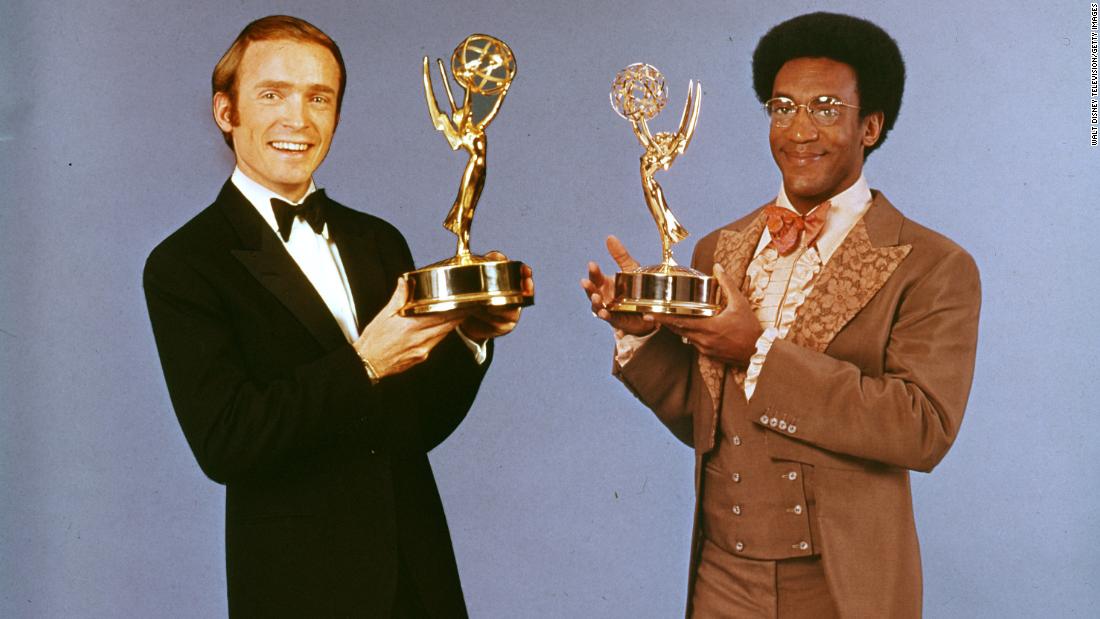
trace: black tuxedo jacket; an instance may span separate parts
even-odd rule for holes
[[[206,476],[226,486],[226,558],[230,616],[389,617],[400,571],[405,586],[415,586],[433,617],[462,617],[466,612],[444,513],[426,454],[456,428],[471,405],[488,363],[479,366],[455,333],[443,340],[424,363],[372,386],[358,356],[321,299],[268,224],[229,181],[214,202],[153,250],[145,266],[144,287],[153,329],[171,400],[187,441]],[[328,223],[350,283],[361,329],[387,302],[401,273],[414,267],[402,234],[381,219],[332,203]]]

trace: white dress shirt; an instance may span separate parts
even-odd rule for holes
[[[327,306],[349,342],[355,341],[359,335],[353,295],[336,244],[330,237],[327,222],[319,234],[314,232],[308,223],[296,216],[292,221],[291,232],[284,246]],[[231,178],[233,183],[282,240],[271,203],[273,197],[298,206],[317,189],[312,180],[306,193],[299,201],[291,201],[254,181],[236,167]]]

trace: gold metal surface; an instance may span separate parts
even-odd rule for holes
[[[472,220],[485,183],[487,143],[485,129],[496,116],[516,74],[516,62],[512,51],[503,41],[488,35],[474,33],[457,46],[451,56],[451,69],[454,79],[464,90],[461,104],[457,106],[442,59],[436,61],[450,108],[449,114],[440,109],[433,89],[428,56],[423,57],[422,75],[424,94],[433,126],[444,135],[452,150],[465,149],[468,158],[453,205],[442,225],[457,236],[457,244],[455,256],[404,275],[410,287],[410,300],[400,312],[405,315],[435,312],[476,305],[493,305],[524,306],[533,304],[533,296],[523,294],[521,262],[495,260],[471,253],[469,243]],[[479,121],[474,119],[473,102],[474,95],[493,98],[488,111]]]
[[[688,94],[677,131],[652,133],[647,122],[659,114],[668,101],[667,87],[663,75],[651,65],[636,62],[619,72],[612,84],[610,98],[614,111],[630,122],[636,137],[645,150],[640,159],[640,170],[643,192],[647,206],[658,228],[662,245],[662,263],[616,275],[616,298],[609,306],[610,311],[664,313],[710,316],[718,312],[717,285],[710,277],[695,270],[677,265],[672,255],[672,245],[686,238],[689,233],[677,220],[668,205],[662,187],[654,178],[658,170],[668,170],[679,155],[685,152],[695,132],[702,98],[701,83],[689,81]]]
[[[449,115],[440,110],[432,87],[428,56],[423,57],[423,85],[430,116],[436,130],[441,131],[453,150],[464,149],[469,156],[454,203],[443,225],[458,237],[457,258],[470,256],[469,244],[470,228],[475,210],[485,183],[487,142],[485,129],[496,116],[516,74],[516,64],[512,51],[503,41],[487,35],[476,34],[468,36],[453,52],[451,62],[454,79],[465,89],[461,107],[457,107],[442,60],[436,59],[451,111]],[[472,95],[494,96],[491,108],[481,120],[474,120]]]
[[[656,265],[638,269],[634,271],[617,273],[615,280],[615,299],[609,307],[610,311],[673,314],[708,317],[717,314],[720,309],[720,290],[716,280],[693,269],[677,265]]]
[[[400,310],[403,316],[446,311],[476,306],[527,306],[533,304],[533,296],[523,295],[522,280],[522,263],[517,261],[490,261],[471,264],[445,264],[450,261],[445,261],[405,274],[409,287],[409,302]]]

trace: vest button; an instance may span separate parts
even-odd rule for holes
[[[732,478],[733,482],[738,483],[740,482],[741,478],[740,474],[738,473],[733,473]]]
[[[803,510],[803,508],[799,503],[791,508],[790,507],[787,511],[794,514],[798,515],[802,514]]]
[[[735,544],[735,549],[738,553],[739,552],[743,551],[744,547],[744,543],[739,541]]]
[[[805,541],[802,541],[798,543],[793,545],[792,546],[793,549],[802,550],[806,550],[809,548],[809,544]]]
[[[786,477],[788,480],[793,481],[797,480],[798,475],[796,471],[792,471],[788,473],[783,477]]]
[[[732,437],[732,444],[736,446],[740,446],[742,441],[741,440],[740,436],[736,435]]]
[[[742,514],[741,513],[741,507],[738,505],[733,505],[732,510],[733,514],[738,515]]]

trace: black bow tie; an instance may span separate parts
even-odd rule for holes
[[[271,203],[278,226],[279,233],[284,242],[288,242],[294,218],[299,217],[308,223],[315,233],[320,234],[325,224],[328,201],[323,188],[312,193],[299,205],[293,205],[277,198],[272,198]]]

